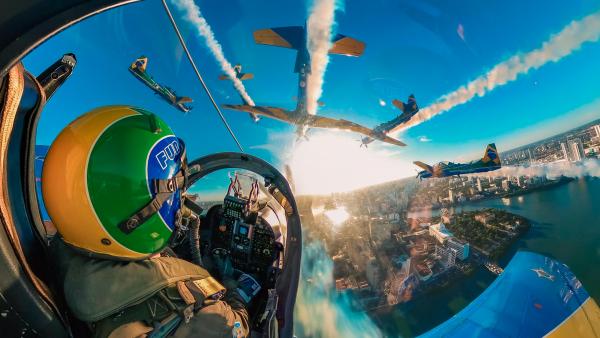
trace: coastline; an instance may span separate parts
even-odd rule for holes
[[[476,204],[496,199],[500,199],[520,196],[553,188],[566,184],[578,179],[576,178],[561,176],[562,177],[554,181],[550,181],[544,184],[535,187],[513,192],[507,192],[502,194],[487,196],[477,200],[471,200],[460,202],[449,203],[440,205],[418,206],[411,206],[407,213],[409,213],[435,210],[436,211],[446,208],[459,207],[467,205]]]

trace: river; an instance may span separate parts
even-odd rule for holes
[[[529,231],[516,241],[499,260],[500,266],[505,267],[517,250],[528,250],[546,255],[567,264],[581,281],[590,295],[598,302],[600,297],[600,178],[585,178],[549,189],[504,199],[487,200],[454,208],[454,212],[469,211],[485,208],[496,208],[524,216],[532,221],[532,226]],[[455,281],[445,288],[412,301],[375,314],[374,319],[387,336],[414,336],[425,332],[443,322],[462,309],[473,300],[491,284],[496,277],[482,266],[472,274]]]

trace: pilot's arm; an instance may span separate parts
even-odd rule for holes
[[[241,338],[250,336],[250,327],[247,309],[248,304],[260,289],[260,286],[254,278],[247,274],[243,274],[237,278],[233,278],[233,269],[231,265],[231,261],[227,258],[223,259],[217,258],[217,266],[227,292],[222,300],[209,303],[199,310],[194,319],[186,325],[181,325],[175,336],[176,337],[237,337]]]
[[[233,334],[236,324],[239,325],[238,337],[249,337],[250,333],[248,314],[244,303],[241,297],[235,289],[229,289],[223,300],[216,301],[203,307],[188,324],[180,326],[174,337],[236,337]]]

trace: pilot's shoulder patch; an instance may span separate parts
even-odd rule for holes
[[[226,288],[222,285],[215,279],[210,276],[205,278],[196,280],[186,281],[184,285],[188,291],[192,294],[196,301],[198,301],[200,297],[203,300],[210,299],[217,300],[221,298],[226,293]],[[185,297],[183,293],[181,297]]]

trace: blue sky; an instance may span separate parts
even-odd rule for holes
[[[498,1],[399,1],[373,0],[348,2],[336,16],[338,32],[366,42],[365,54],[358,58],[332,56],[325,77],[320,115],[347,119],[372,127],[399,114],[390,104],[393,98],[403,99],[411,93],[415,94],[421,107],[425,107],[443,95],[456,89],[517,53],[534,49],[571,22],[600,10],[598,1],[546,2]],[[144,107],[163,117],[187,143],[190,158],[218,151],[236,151],[235,146],[194,76],[159,1],[146,1],[114,9],[86,20],[62,32],[33,51],[24,60],[25,66],[36,75],[65,52],[75,52],[79,63],[72,77],[51,99],[40,121],[38,143],[49,144],[63,127],[79,115],[97,106],[112,104],[127,104]],[[354,156],[356,150],[348,150],[347,168],[367,163],[354,163],[352,158],[391,157],[399,161],[378,163],[398,163],[397,176],[413,175],[412,161],[468,160],[480,155],[488,142],[496,142],[500,151],[548,136],[600,117],[600,43],[585,43],[581,49],[555,63],[549,63],[522,76],[518,79],[403,132],[399,137],[410,146],[395,148],[378,144],[361,151],[375,154]],[[307,4],[303,1],[260,0],[255,1],[196,1],[232,64],[243,63],[244,71],[255,73],[255,79],[245,82],[247,90],[257,104],[294,108],[298,80],[293,71],[295,53],[291,50],[253,44],[252,33],[255,29],[303,24],[307,15]],[[293,128],[280,122],[263,119],[256,125],[243,113],[223,111],[246,150],[280,166],[288,157],[285,153],[293,147]],[[230,82],[216,80],[221,71],[201,39],[178,12],[174,11],[197,63],[218,103],[239,103],[239,99]],[[172,87],[180,94],[194,98],[193,111],[185,116],[156,97],[127,71],[129,64],[141,54],[149,57],[148,71],[158,82]],[[392,174],[369,170],[366,175],[392,178]],[[353,142],[359,136],[333,133]],[[457,33],[459,23],[464,27],[464,42]],[[380,98],[388,103],[385,107],[379,105]],[[422,136],[431,141],[420,142]],[[316,137],[309,142],[320,142]]]

